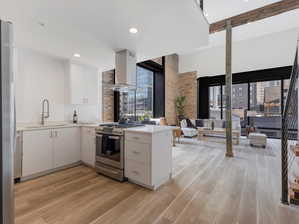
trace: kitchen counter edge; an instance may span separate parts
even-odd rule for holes
[[[41,130],[58,129],[65,128],[80,127],[95,128],[100,124],[67,124],[63,125],[51,125],[47,126],[47,125],[39,127],[32,127],[20,126],[16,128],[16,131],[30,131]]]
[[[149,125],[145,125],[147,126],[137,127],[125,129],[125,132],[143,133],[150,134],[158,133],[163,132],[171,131],[176,127],[168,126],[163,126]]]

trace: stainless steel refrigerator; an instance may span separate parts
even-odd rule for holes
[[[1,125],[0,132],[1,146],[0,157],[1,167],[0,165],[1,181],[0,187],[1,189],[1,224],[14,224],[14,196],[13,165],[13,154],[15,146],[15,138],[16,134],[15,127],[15,118],[14,95],[14,85],[13,62],[13,39],[12,24],[8,22],[0,21],[0,95],[0,112],[1,116],[0,127]]]

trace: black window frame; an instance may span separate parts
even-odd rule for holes
[[[284,67],[279,67],[267,69],[252,71],[237,73],[233,73],[232,84],[241,84],[248,83],[248,100],[247,105],[249,110],[251,105],[250,100],[250,83],[270,81],[280,81],[281,88],[280,93],[281,110],[281,114],[283,113],[284,105],[284,80],[290,79],[290,77],[292,70],[292,66],[282,66]],[[221,92],[221,119],[224,119],[223,106],[223,86],[225,86],[225,75],[218,75],[216,76],[209,76],[198,78],[197,80],[198,92],[197,90],[198,97],[197,95],[198,100],[197,109],[198,113],[197,115],[198,119],[208,119],[210,114],[209,99],[209,87],[216,86],[221,86],[220,94]],[[261,129],[278,130],[282,130],[277,128],[271,128],[261,127]],[[200,95],[205,94],[207,95]]]
[[[138,63],[137,64],[136,66],[138,66],[148,70],[152,71],[154,75],[153,80],[153,118],[156,118],[165,117],[165,58],[163,55],[162,60],[162,65],[154,61],[150,60]],[[119,97],[120,97],[119,92],[115,91],[114,94],[114,120],[115,122],[119,121],[120,117],[119,116],[120,113],[119,108],[119,104],[120,102]],[[136,114],[136,106],[135,108],[135,116]],[[136,98],[135,96],[135,100],[136,102]]]

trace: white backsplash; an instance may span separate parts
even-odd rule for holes
[[[73,114],[75,109],[77,112],[78,118],[78,122],[89,123],[93,122],[98,121],[100,120],[99,113],[100,115],[99,109],[99,105],[65,105],[65,121],[72,121],[73,119]]]
[[[73,105],[65,104],[64,99],[65,78],[66,73],[65,68],[65,61],[59,58],[53,57],[31,50],[21,48],[16,50],[15,64],[16,106],[16,113],[17,123],[40,123],[42,106],[42,100],[46,98],[50,101],[50,118],[46,121],[72,121],[74,108],[78,110],[78,118],[80,122],[89,122],[100,121],[101,118],[100,101],[98,105]]]

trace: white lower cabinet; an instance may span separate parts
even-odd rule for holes
[[[136,161],[128,159],[126,161],[126,167],[125,171],[126,173],[126,177],[130,178],[133,181],[137,181],[135,182],[140,183],[147,186],[151,186],[151,182],[149,176],[150,172],[149,168],[146,164]]]
[[[140,133],[132,131],[131,132],[129,128],[125,133],[125,176],[131,181],[142,186],[155,190],[170,179],[172,171],[172,138],[171,131],[160,132],[154,133]]]
[[[83,163],[89,166],[94,167],[95,167],[95,157],[96,143],[95,129],[93,128],[87,128],[83,127],[81,130],[81,159]]]
[[[40,130],[36,131],[23,131],[23,151],[22,172],[22,176],[28,176],[48,170],[53,169],[53,140],[51,137],[51,130]]]
[[[76,127],[70,127],[72,128],[67,128],[51,129],[43,130],[23,131],[23,150],[22,173],[22,177],[27,177],[57,168],[75,163],[81,160],[80,147],[80,129]]]
[[[80,129],[78,128],[62,128],[64,129],[59,129],[53,130],[53,136],[54,164],[54,168],[65,166],[70,164],[75,163],[81,160],[80,143]]]

